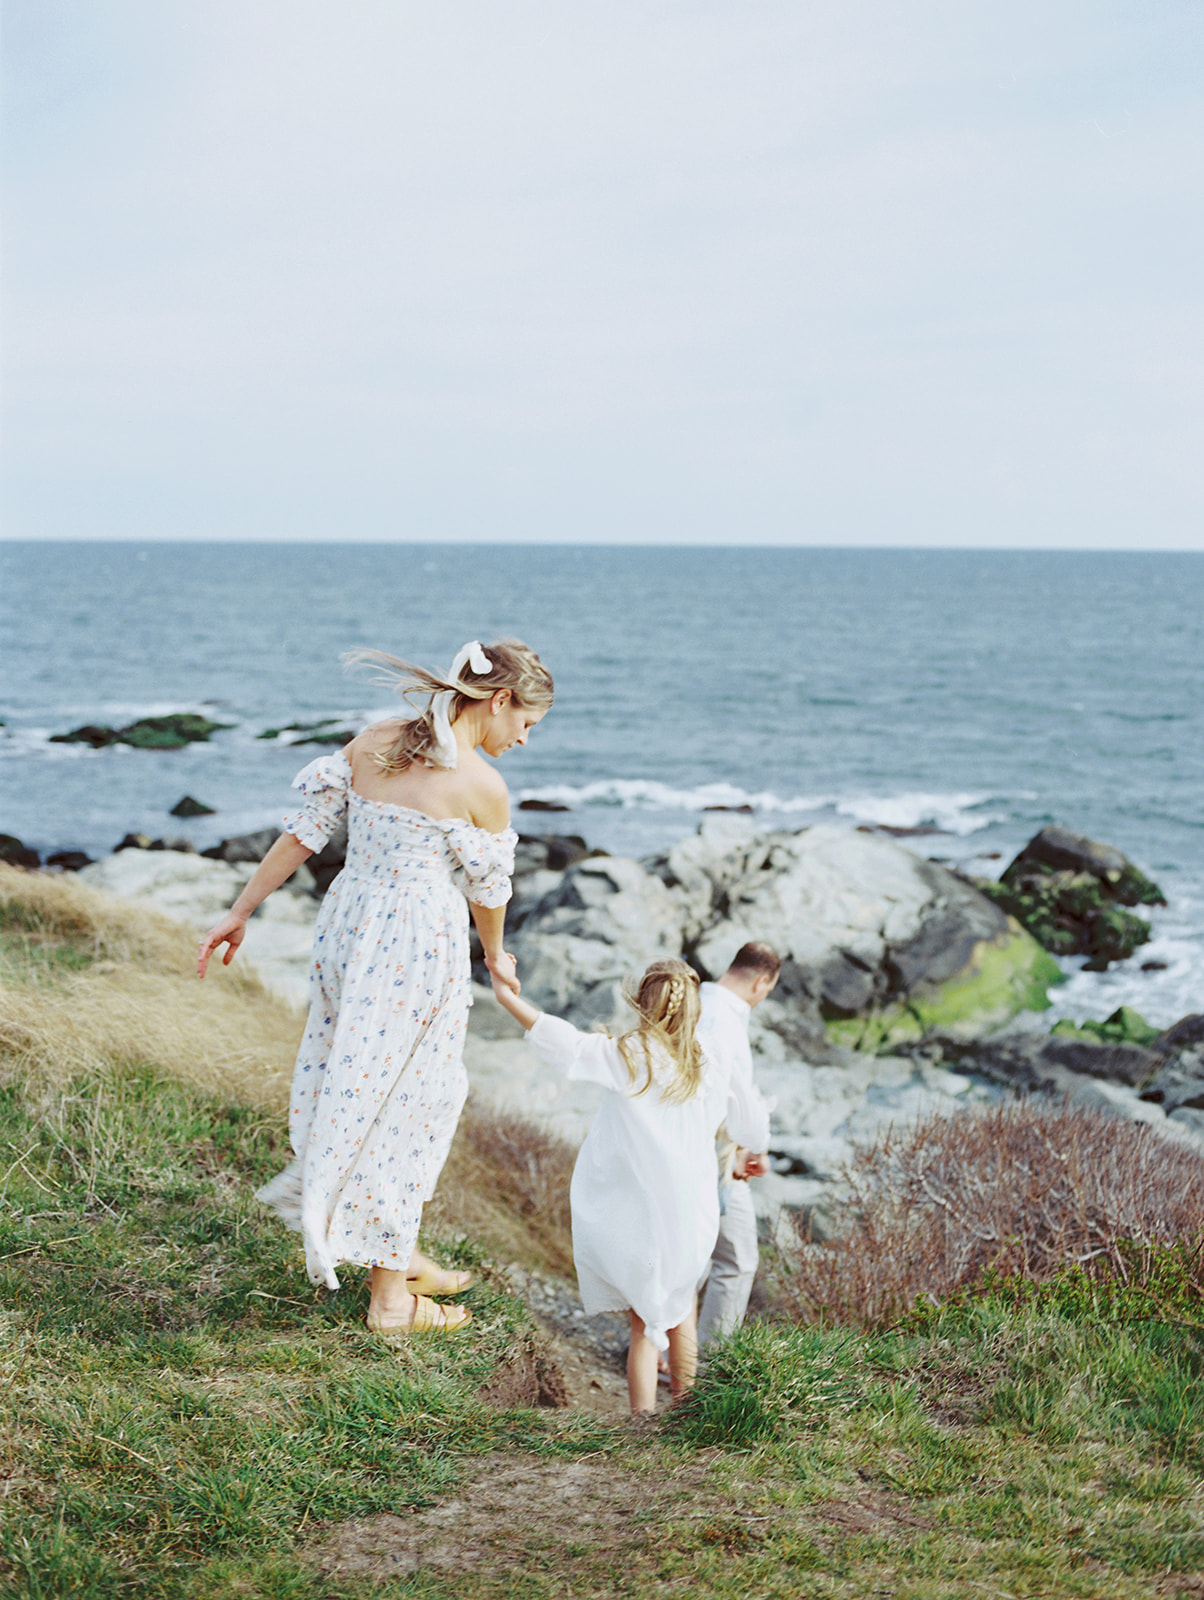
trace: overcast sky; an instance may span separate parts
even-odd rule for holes
[[[1204,5],[1196,0],[260,0],[7,0],[4,6],[6,537],[653,541],[1204,549]]]

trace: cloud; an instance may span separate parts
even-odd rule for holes
[[[618,3],[470,0],[435,8],[401,0],[208,0],[204,7],[164,7],[155,0],[9,0],[8,386],[12,536],[664,538],[1199,546],[1201,383],[1201,114],[1188,45],[1200,27],[1188,5],[887,4],[861,0]]]

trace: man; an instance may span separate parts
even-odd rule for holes
[[[758,1264],[756,1214],[747,1180],[769,1171],[767,1152],[754,1153],[735,1145],[721,1127],[719,1137],[721,1219],[698,1325],[698,1346],[736,1331],[743,1321]],[[774,990],[782,963],[771,947],[758,941],[743,944],[719,982],[702,984],[698,1039],[707,1055],[722,1062],[752,1085],[752,1064],[749,1031],[752,1010]]]

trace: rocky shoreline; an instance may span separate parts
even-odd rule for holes
[[[1053,953],[1084,952],[1098,965],[1129,958],[1149,933],[1133,906],[1163,903],[1161,892],[1115,849],[1057,827],[1042,830],[995,881],[971,879],[911,852],[884,831],[820,826],[770,833],[742,814],[716,813],[666,851],[639,861],[595,851],[576,835],[534,834],[520,837],[508,937],[532,1002],[584,1026],[625,1026],[623,980],[661,954],[683,954],[706,977],[716,977],[745,938],[765,938],[784,956],[780,988],[754,1014],[754,1048],[761,1085],[774,1098],[773,1173],[755,1186],[758,1209],[768,1224],[785,1209],[809,1213],[818,1236],[853,1141],[872,1137],[887,1124],[1016,1092],[1047,1094],[1161,1126],[1170,1137],[1204,1146],[1204,1017],[1193,1015],[1160,1032],[1127,1009],[1097,1023],[1042,1027],[1041,1013],[1062,973]],[[202,930],[230,904],[277,834],[266,828],[198,852],[188,841],[127,836],[113,855],[95,864],[49,859],[46,865],[79,868],[81,882],[122,898],[146,903]],[[547,1123],[572,1142],[582,1138],[598,1096],[589,1086],[568,1086],[544,1070],[486,988],[480,967],[466,1058],[475,1092]],[[304,1004],[316,900],[342,865],[341,844],[334,840],[261,908],[249,925],[245,953],[276,992]],[[0,839],[0,856],[25,866],[19,842]]]

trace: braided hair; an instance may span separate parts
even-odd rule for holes
[[[643,1094],[653,1082],[652,1046],[656,1045],[672,1060],[674,1071],[671,1083],[661,1094],[668,1103],[684,1103],[696,1093],[701,1083],[704,1057],[694,1035],[700,1014],[699,977],[686,963],[673,957],[651,963],[635,989],[626,991],[626,998],[641,1020],[637,1029],[619,1038],[618,1045],[633,1084],[644,1078],[636,1093]]]

